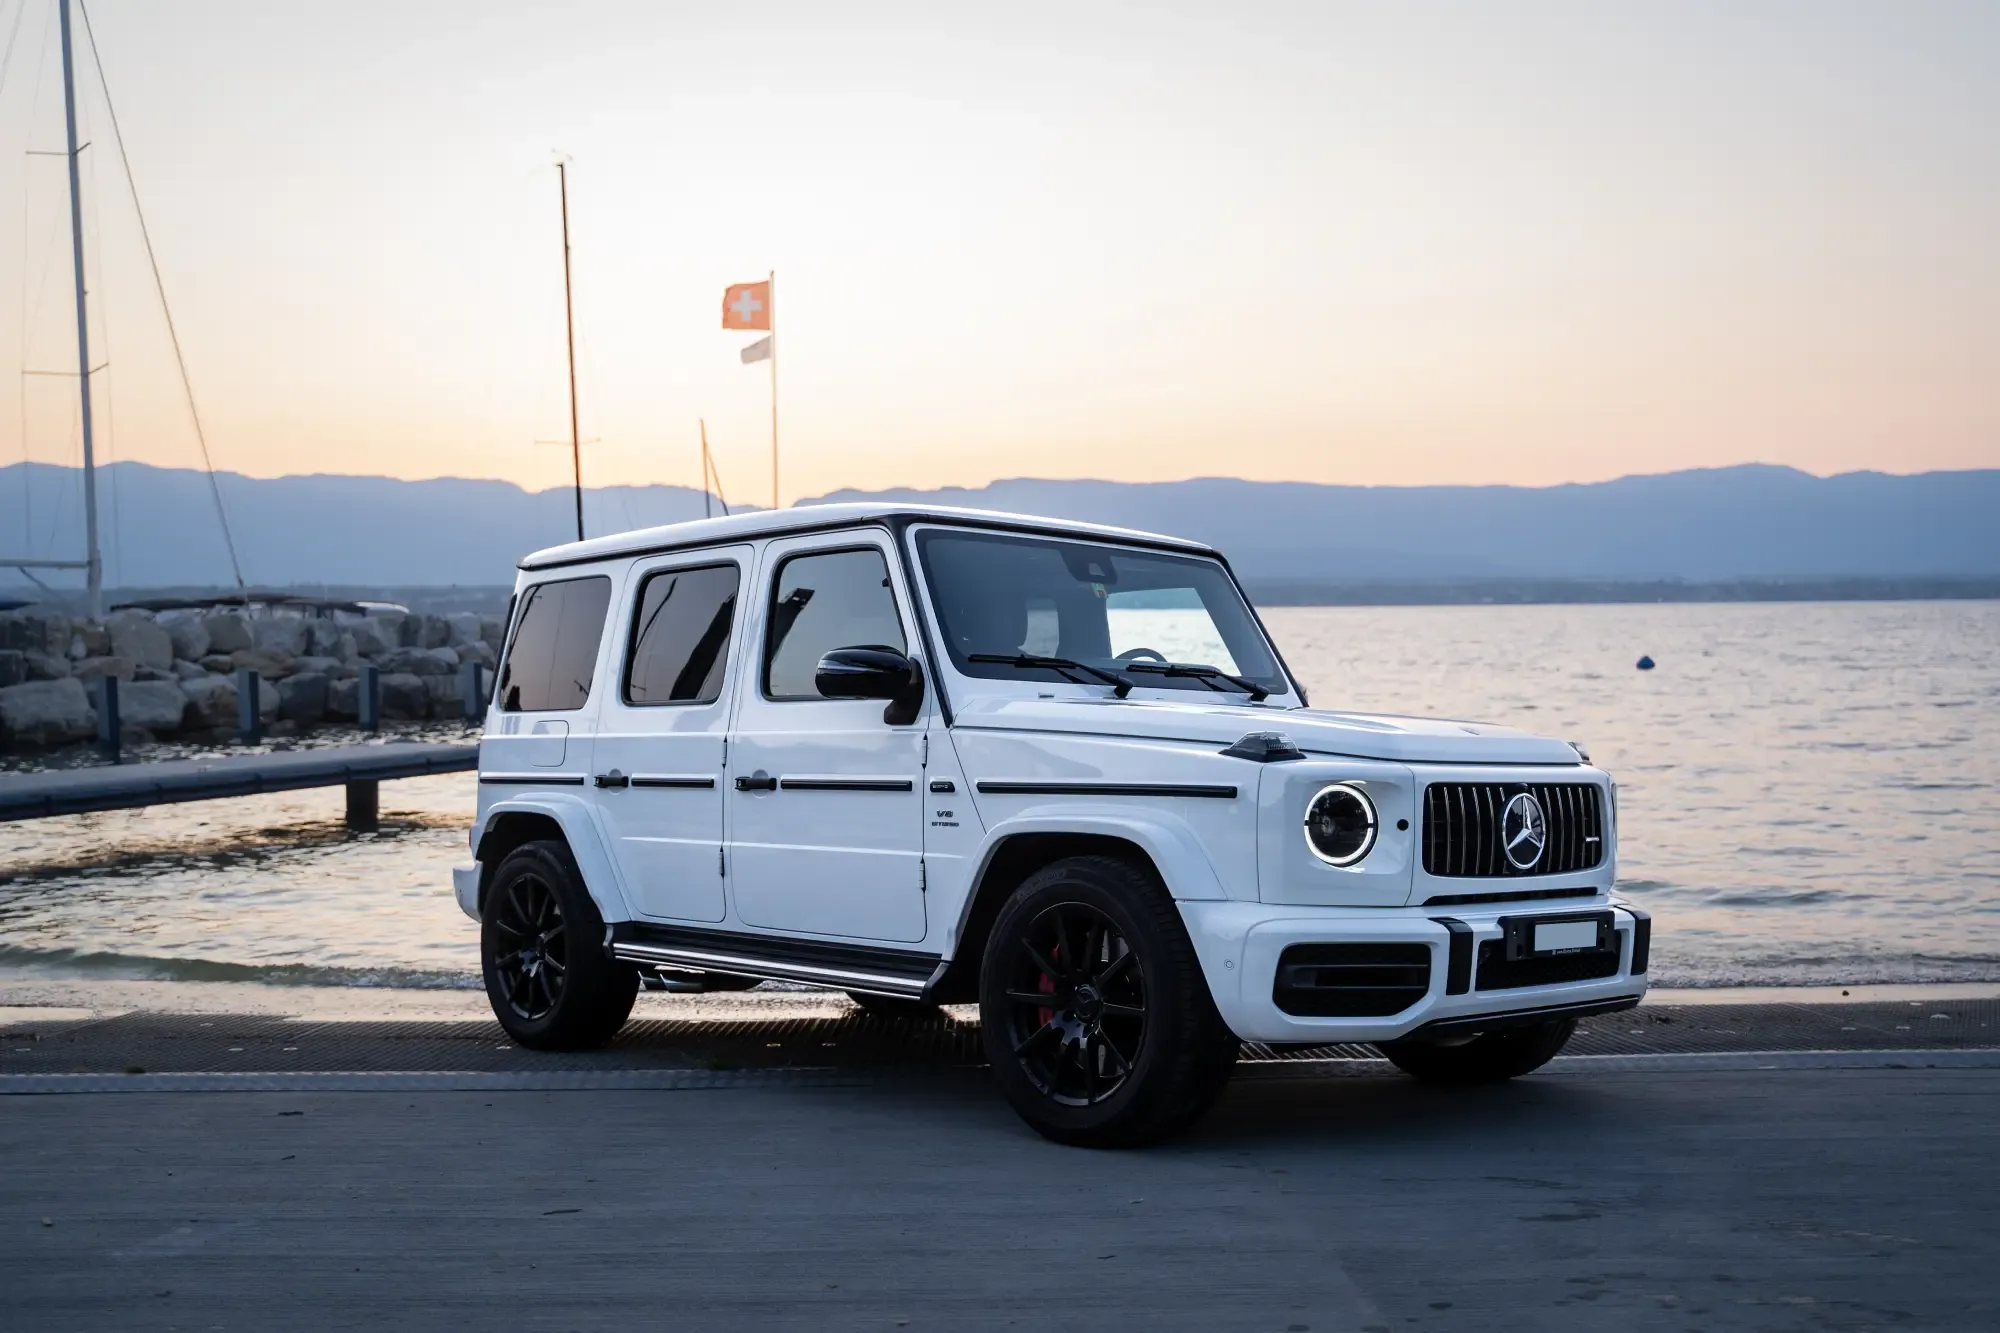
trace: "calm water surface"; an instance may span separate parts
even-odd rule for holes
[[[1944,603],[1273,609],[1266,619],[1319,706],[1502,722],[1583,743],[1621,782],[1621,885],[1657,915],[1656,982],[1703,985],[2000,979],[2000,602]],[[0,973],[281,981],[309,984],[476,985],[476,929],[451,902],[448,867],[463,857],[474,792],[466,775],[384,784],[384,832],[353,836],[342,830],[340,789],[0,826]],[[1654,672],[1633,669],[1641,653],[1657,659]]]

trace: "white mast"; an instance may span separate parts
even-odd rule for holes
[[[94,470],[94,445],[90,362],[88,344],[85,269],[78,158],[81,150],[78,141],[72,47],[70,0],[58,0],[59,9],[67,140],[67,156],[73,256],[82,439],[87,556],[87,613],[93,620],[103,617],[102,576]]]

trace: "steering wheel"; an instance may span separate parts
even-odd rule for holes
[[[1150,658],[1166,665],[1169,659],[1156,650],[1148,647],[1136,647],[1117,654],[1115,660],[1120,661],[1132,661],[1141,658]]]

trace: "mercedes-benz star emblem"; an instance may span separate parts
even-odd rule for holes
[[[1518,870],[1527,870],[1535,866],[1542,857],[1547,841],[1547,831],[1544,811],[1537,797],[1529,792],[1521,792],[1512,797],[1504,808],[1501,823],[1502,850],[1510,864]]]

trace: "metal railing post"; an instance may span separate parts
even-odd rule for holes
[[[459,673],[462,703],[465,716],[470,720],[483,719],[488,704],[484,686],[484,666],[477,662],[469,662],[461,665]]]
[[[261,680],[259,671],[249,668],[240,668],[236,673],[238,708],[238,742],[255,745],[261,741]]]
[[[98,678],[96,705],[99,743],[104,752],[115,758],[120,754],[122,746],[122,725],[119,696],[119,681],[116,676],[107,674]]]
[[[358,675],[357,714],[360,728],[365,732],[375,732],[380,730],[380,671],[377,666],[370,664],[361,667]]]

